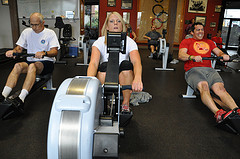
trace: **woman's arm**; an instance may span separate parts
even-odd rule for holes
[[[142,78],[142,66],[139,52],[137,51],[139,50],[134,50],[130,52],[130,59],[133,65],[134,76],[132,86],[132,90],[135,91],[142,91],[143,87]]]
[[[92,51],[91,58],[88,68],[87,72],[87,76],[96,76],[97,74],[98,67],[100,59],[100,53],[99,49],[95,46],[92,46]]]
[[[135,33],[135,32],[132,31],[133,39],[135,42],[137,38],[137,37]]]

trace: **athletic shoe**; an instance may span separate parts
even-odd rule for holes
[[[237,108],[233,109],[234,111],[235,112],[240,116],[240,108]]]
[[[14,110],[15,111],[16,111],[21,114],[24,112],[24,104],[22,100],[18,97],[17,97],[13,99],[9,99],[9,98],[6,100],[12,104],[11,106]]]
[[[6,98],[6,101],[5,99],[4,104],[8,107],[4,112],[2,115],[1,119],[5,120],[8,119],[14,118],[18,116],[23,114],[24,112],[24,107],[23,109],[24,104],[20,98],[18,97],[11,99],[10,98]]]
[[[222,109],[221,109],[217,111],[214,117],[216,118],[216,122],[219,123],[223,121],[225,119],[231,114],[233,113],[233,110],[232,110],[228,112],[227,112]]]
[[[2,102],[6,99],[5,98],[1,93],[0,98],[0,102]]]
[[[125,104],[124,103],[121,107],[121,113],[126,114],[130,113],[130,110],[129,105]]]

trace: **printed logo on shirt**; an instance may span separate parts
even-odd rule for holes
[[[200,54],[206,54],[210,49],[210,47],[206,42],[202,41],[196,41],[195,43],[194,41],[193,47],[196,52]]]
[[[41,44],[45,44],[45,40],[41,40]]]

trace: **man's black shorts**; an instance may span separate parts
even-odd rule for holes
[[[54,68],[54,63],[51,61],[37,61],[42,63],[43,63],[44,67],[41,73],[39,74],[41,75],[45,75],[53,72]],[[28,65],[32,63],[35,63],[36,61],[26,61],[26,62]]]
[[[152,44],[155,48],[156,47],[159,45],[159,42],[156,40],[152,40],[148,41],[148,49],[152,50],[151,49],[150,47]]]

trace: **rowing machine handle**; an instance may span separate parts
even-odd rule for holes
[[[20,57],[20,56],[31,57],[36,55],[32,53],[24,54],[26,53],[13,53],[13,56]]]
[[[33,53],[26,53],[28,54],[24,53],[13,53],[13,56],[15,56],[19,58],[20,57],[34,57],[36,55]],[[42,57],[43,58],[45,55],[42,56]]]
[[[217,57],[202,57],[202,60],[219,60],[224,58],[221,56]],[[196,62],[194,58],[193,60],[195,62]]]

